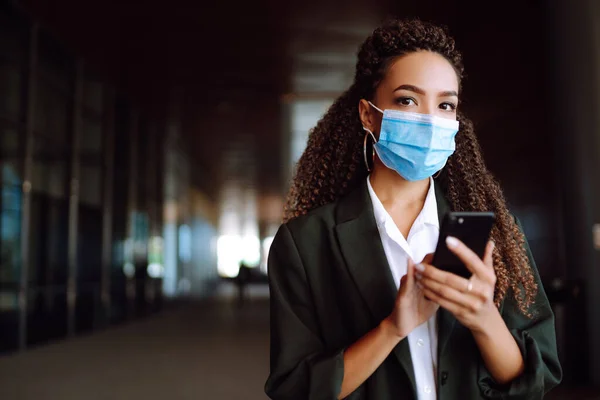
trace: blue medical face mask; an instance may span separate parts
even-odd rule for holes
[[[374,145],[374,149],[385,166],[395,171],[409,181],[416,181],[429,178],[444,167],[448,159],[455,152],[455,137],[458,131],[459,121],[429,115],[388,109],[384,111],[369,102],[370,105],[383,114],[379,139]],[[363,127],[367,131],[372,134],[368,129]]]

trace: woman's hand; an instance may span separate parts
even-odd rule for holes
[[[423,291],[426,297],[450,312],[465,326],[475,333],[483,333],[487,327],[493,326],[499,314],[493,302],[496,277],[493,267],[492,258],[494,246],[493,242],[489,242],[482,260],[462,242],[455,238],[449,237],[446,242],[449,249],[458,256],[472,273],[471,279],[467,279],[439,269],[427,263],[422,263],[416,266],[417,271],[416,276],[417,284]]]
[[[413,262],[409,260],[407,268],[407,274],[402,277],[393,312],[385,320],[399,338],[405,338],[411,331],[431,318],[439,307],[437,303],[427,300],[424,296],[422,291],[417,287],[417,283],[415,277],[415,266]],[[432,255],[428,255],[422,262],[431,262]]]

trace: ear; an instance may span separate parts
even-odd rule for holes
[[[377,124],[374,117],[373,109],[367,100],[361,99],[358,106],[359,110],[359,114],[363,127],[368,128],[371,132],[375,133]]]

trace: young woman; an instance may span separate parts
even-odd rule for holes
[[[273,399],[342,399],[540,399],[563,378],[556,350],[554,318],[530,251],[517,220],[508,211],[500,187],[485,167],[471,122],[458,112],[463,65],[452,38],[441,28],[415,20],[393,21],[379,27],[364,43],[359,52],[354,83],[333,105],[311,133],[300,162],[287,200],[285,220],[272,245],[269,258],[271,305],[271,369],[265,392]],[[483,260],[454,237],[446,243],[472,273],[469,280],[430,265],[439,234],[440,220],[447,211],[494,211],[497,220]]]

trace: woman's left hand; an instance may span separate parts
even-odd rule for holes
[[[492,322],[500,314],[493,301],[496,278],[492,258],[494,244],[490,241],[487,246],[482,260],[462,242],[455,238],[448,238],[446,243],[448,247],[465,265],[472,273],[471,279],[467,279],[452,273],[440,270],[431,265],[423,263],[415,266],[417,274],[417,284],[427,298],[436,303],[453,314],[461,323],[475,333],[484,331],[487,326],[493,326]]]

